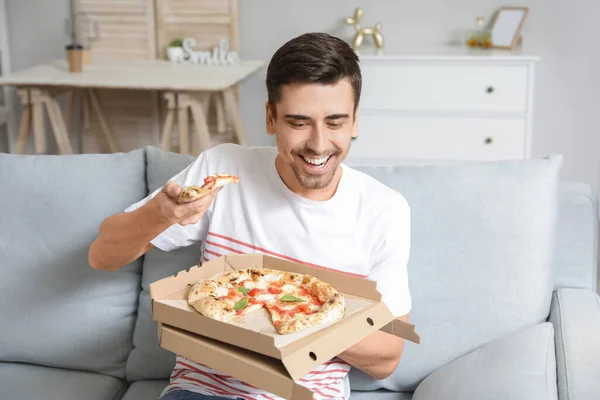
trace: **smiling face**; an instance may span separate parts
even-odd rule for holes
[[[277,50],[269,63],[266,80],[268,95],[266,107],[266,117],[267,133],[275,136],[278,149],[278,155],[275,162],[278,173],[290,190],[304,197],[315,200],[326,200],[333,196],[342,173],[340,165],[348,153],[352,137],[356,135],[357,124],[356,113],[360,97],[362,78],[357,54],[344,40],[325,33],[307,33],[290,40]]]
[[[274,106],[266,104],[267,124],[267,132],[275,136],[279,154],[276,163],[279,174],[290,189],[297,193],[310,198],[318,198],[336,188],[341,172],[339,165],[345,158],[349,151],[351,139],[356,132],[357,124],[354,113],[354,93],[349,79],[344,78],[331,85],[325,85],[313,83],[298,83],[286,85],[282,88],[280,101]]]

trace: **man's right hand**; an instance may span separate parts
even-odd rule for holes
[[[90,266],[95,269],[109,271],[115,271],[135,260],[152,248],[152,240],[173,224],[188,225],[198,223],[211,205],[220,188],[200,199],[186,204],[178,204],[177,199],[182,189],[180,185],[173,182],[168,182],[161,191],[143,206],[131,212],[123,212],[110,216],[102,222],[97,238],[90,247],[88,258]]]
[[[160,220],[171,225],[178,224],[183,226],[198,223],[211,205],[216,195],[222,188],[219,188],[202,198],[186,204],[178,204],[177,199],[183,187],[174,182],[168,181],[164,186],[161,192],[159,193],[151,200],[156,207],[158,214]]]

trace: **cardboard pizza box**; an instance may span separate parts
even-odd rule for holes
[[[229,254],[160,280],[150,285],[153,319],[159,322],[160,343],[161,347],[287,399],[312,399],[312,392],[295,382],[318,366],[334,357],[377,330],[381,330],[416,343],[420,341],[414,325],[395,319],[385,304],[381,302],[381,295],[376,289],[376,282],[336,271],[293,262],[261,254]],[[223,322],[203,316],[187,303],[188,290],[196,281],[211,277],[216,274],[240,269],[260,267],[313,275],[333,286],[344,295],[346,305],[345,316],[338,321],[309,328],[299,332],[284,335],[278,334],[264,309],[246,317],[239,323]]]

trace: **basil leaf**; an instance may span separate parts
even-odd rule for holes
[[[239,288],[238,286],[238,291],[242,292],[245,296],[248,296],[249,292],[249,289],[242,286],[240,286]]]
[[[306,301],[302,299],[289,294],[286,294],[280,298],[281,301],[292,302],[303,302]]]
[[[248,298],[246,297],[237,302],[234,307],[234,310],[237,311],[241,310],[241,309],[245,308],[248,302]]]

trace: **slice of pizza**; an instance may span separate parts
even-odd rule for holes
[[[226,274],[216,279],[211,279],[200,281],[193,285],[188,294],[188,303],[206,316],[222,321],[229,321],[234,318],[248,314],[263,307],[263,302],[248,295],[251,290],[242,283],[236,285],[235,281],[240,275],[236,273],[235,275],[230,274]]]
[[[178,204],[185,204],[202,198],[218,188],[222,187],[229,184],[234,184],[240,181],[238,176],[226,174],[216,174],[205,177],[203,186],[184,186],[177,200]]]
[[[341,318],[344,313],[344,302],[343,298],[340,294],[336,294],[323,303],[318,297],[310,293],[303,294],[300,290],[296,295],[292,294],[287,294],[277,299],[277,301],[265,303],[265,306],[269,312],[274,326],[279,334],[286,334],[296,332],[328,322],[332,322]]]

